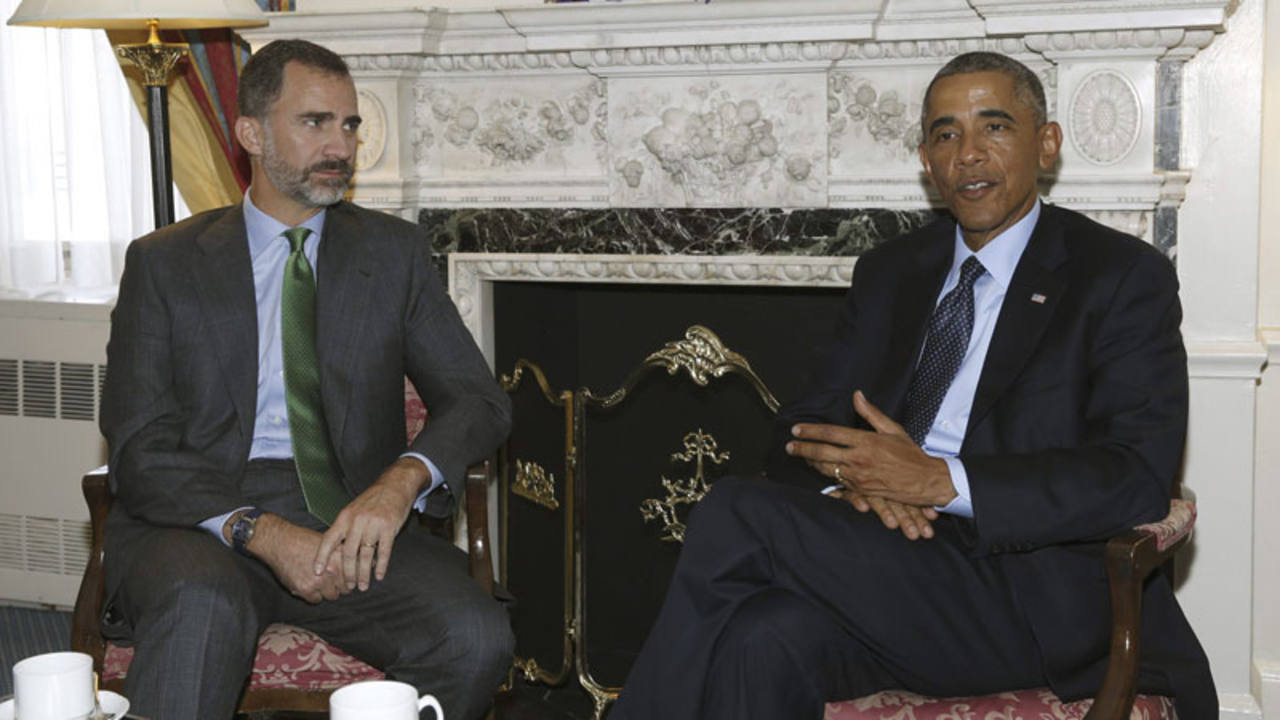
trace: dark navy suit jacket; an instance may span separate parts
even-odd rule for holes
[[[948,515],[940,521],[958,524],[972,553],[996,556],[1043,652],[1046,677],[1062,697],[1082,697],[1096,690],[1104,674],[1110,626],[1110,606],[1102,553],[1105,539],[1127,528],[1164,517],[1181,461],[1187,420],[1188,384],[1176,274],[1171,262],[1147,244],[1064,209],[1046,205],[1016,270],[999,314],[977,388],[960,456],[968,475],[975,514],[973,521]],[[837,330],[803,397],[780,410],[768,471],[772,479],[820,488],[831,482],[781,451],[795,422],[825,422],[871,429],[853,415],[851,396],[856,388],[892,417],[901,421],[907,387],[924,339],[927,322],[953,257],[955,222],[944,220],[885,244],[859,258]],[[1182,718],[1217,717],[1217,700],[1207,662],[1163,575],[1158,573],[1144,593],[1143,673],[1147,687],[1174,689]]]

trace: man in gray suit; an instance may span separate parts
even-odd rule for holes
[[[468,577],[462,552],[406,521],[412,507],[440,517],[452,512],[466,466],[489,455],[508,433],[511,410],[433,270],[429,246],[418,226],[341,201],[352,175],[359,120],[354,84],[342,58],[309,42],[277,40],[257,52],[242,72],[235,134],[252,159],[252,184],[242,204],[204,213],[137,240],[130,246],[112,323],[101,425],[109,444],[111,484],[117,499],[106,529],[107,632],[137,648],[125,689],[139,715],[165,719],[230,718],[250,670],[259,633],[273,621],[299,625],[405,682],[438,695],[451,720],[480,717],[509,665],[513,643],[506,611]],[[403,377],[410,377],[431,413],[426,428],[405,448]]]

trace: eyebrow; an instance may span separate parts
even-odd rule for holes
[[[930,134],[939,127],[955,123],[955,117],[949,115],[937,118],[930,124],[929,129]]]
[[[336,117],[335,113],[324,111],[301,112],[298,117],[303,120],[312,120],[321,123],[332,120]],[[353,124],[359,126],[362,122],[362,118],[358,115],[351,115],[344,118],[344,124]]]
[[[988,109],[979,111],[979,117],[988,118],[997,118],[1004,119],[1016,124],[1016,119],[1009,113],[1003,110],[997,109]]]

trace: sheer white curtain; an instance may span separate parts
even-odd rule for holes
[[[115,55],[102,31],[0,26],[0,202],[0,297],[103,301],[111,299],[123,265],[124,250],[130,240],[153,229],[147,130],[131,99]],[[0,0],[0,24],[11,15],[20,0]],[[189,214],[184,206],[177,208],[179,218]]]

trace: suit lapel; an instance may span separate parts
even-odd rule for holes
[[[875,390],[868,393],[868,399],[894,417],[900,417],[907,389],[924,341],[929,319],[932,313],[940,290],[952,262],[954,247],[954,223],[938,223],[936,232],[923,241],[911,257],[913,264],[904,274],[893,303],[894,310],[883,368]]]
[[[1015,270],[1000,311],[976,390],[967,428],[974,428],[985,416],[1018,375],[1037,347],[1063,294],[1067,278],[1061,267],[1068,258],[1061,223],[1057,221],[1055,208],[1044,204],[1041,216],[1026,249]]]
[[[363,316],[370,309],[375,276],[371,254],[349,206],[344,202],[331,207],[325,219],[322,242],[319,250],[317,292],[317,346],[326,416],[335,448],[340,448],[350,399],[351,385],[346,382],[334,382],[334,371],[341,369],[341,377],[349,377],[361,344],[361,334],[366,322]]]
[[[196,244],[205,256],[204,266],[193,273],[198,296],[208,323],[209,345],[217,357],[245,438],[252,438],[256,413],[257,348],[257,318],[253,273],[242,208],[237,206],[230,209],[195,240]]]

